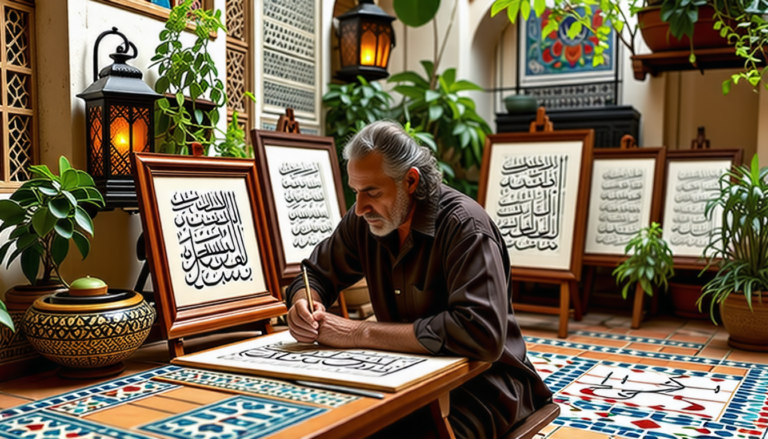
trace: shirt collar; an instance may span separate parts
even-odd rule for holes
[[[438,185],[435,195],[429,196],[423,200],[417,200],[416,207],[412,220],[411,227],[412,231],[417,231],[427,236],[434,237],[436,226],[435,227],[438,211],[438,203],[443,189],[442,185]]]

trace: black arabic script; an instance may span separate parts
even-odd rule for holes
[[[520,250],[535,249],[542,251],[557,251],[560,245],[563,208],[565,196],[566,170],[568,157],[564,155],[544,155],[542,156],[518,156],[506,157],[502,165],[499,198],[496,208],[496,223],[504,238],[507,248]]]
[[[618,247],[624,247],[631,238],[641,228],[641,213],[645,189],[644,184],[645,171],[641,168],[614,168],[606,171],[599,176],[600,189],[599,200],[595,200],[598,204],[597,234],[595,236],[595,242],[600,244]]]
[[[330,216],[323,183],[320,172],[320,165],[315,163],[285,162],[280,167],[281,183],[287,208],[293,247],[297,249],[311,248],[330,235],[334,228]]]
[[[249,263],[244,241],[244,228],[234,191],[225,191],[219,190],[205,191],[176,191],[171,198],[171,206],[174,213],[174,224],[177,230],[177,236],[181,249],[181,263],[186,284],[197,289],[225,284],[234,281],[251,281],[253,273]]]
[[[706,247],[709,242],[709,237],[715,226],[714,217],[710,220],[706,218],[705,213],[706,203],[718,193],[718,180],[724,171],[716,169],[695,169],[677,172],[674,188],[674,205],[672,210],[670,243],[676,246],[698,249]]]

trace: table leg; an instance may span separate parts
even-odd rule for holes
[[[430,406],[431,412],[437,428],[439,438],[446,439],[455,439],[455,435],[449,422],[448,417],[450,410],[450,393],[446,393],[431,403]]]

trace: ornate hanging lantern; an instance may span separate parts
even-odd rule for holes
[[[369,80],[381,79],[389,76],[387,68],[391,50],[395,45],[395,37],[391,23],[395,18],[387,14],[371,0],[359,0],[358,6],[337,17],[339,22],[338,30],[340,61],[341,68],[337,73],[338,77],[351,82],[358,74]]]

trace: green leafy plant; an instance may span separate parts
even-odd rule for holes
[[[753,87],[757,87],[761,82],[768,90],[768,83],[763,79],[768,69],[764,63],[768,57],[765,48],[768,43],[768,22],[765,15],[768,11],[768,1],[762,0],[748,2],[736,0],[711,0],[715,6],[715,23],[714,28],[733,45],[737,55],[744,59],[744,66],[742,70],[724,81],[722,87],[723,94],[728,94],[732,86],[737,84],[742,79]]]
[[[390,104],[393,100],[392,96],[384,90],[379,82],[369,82],[359,75],[357,81],[346,84],[328,84],[329,90],[322,98],[323,103],[327,109],[326,120],[326,133],[334,137],[340,165],[342,161],[342,150],[347,141],[356,133],[366,125],[375,121],[390,118]],[[354,203],[355,195],[348,187],[346,169],[342,166],[342,178],[345,191],[345,199],[348,207]]]
[[[388,81],[399,84],[392,89],[404,96],[402,119],[418,129],[431,134],[435,141],[432,146],[447,183],[472,197],[476,197],[477,189],[478,171],[482,161],[482,150],[486,135],[492,132],[486,121],[475,112],[476,106],[471,98],[459,94],[465,91],[483,91],[481,87],[469,81],[456,79],[456,70],[451,68],[436,76],[434,82],[430,83],[435,68],[431,61],[421,61],[425,76],[412,71],[406,71],[393,75]]]
[[[246,143],[245,136],[245,132],[240,126],[238,120],[238,113],[235,111],[230,122],[227,127],[224,140],[213,146],[217,154],[222,157],[249,158],[253,158],[253,149]]]
[[[72,168],[68,160],[62,156],[59,160],[59,175],[53,174],[46,165],[31,166],[29,170],[34,177],[14,192],[8,200],[0,200],[0,232],[12,228],[8,241],[0,249],[0,263],[13,248],[8,258],[6,268],[19,257],[23,274],[34,285],[39,280],[46,284],[55,279],[67,284],[59,273],[59,267],[68,254],[70,241],[74,242],[83,258],[87,257],[90,250],[89,236],[94,235],[93,222],[87,209],[104,207],[103,197],[95,187],[94,181],[86,172]],[[37,278],[42,265],[42,278]]]
[[[716,214],[721,216],[721,226],[714,231],[704,252],[708,260],[707,269],[714,264],[719,268],[712,280],[703,286],[701,298],[697,302],[700,309],[704,297],[711,296],[710,314],[714,320],[714,305],[722,302],[732,293],[744,294],[751,309],[754,296],[761,300],[763,291],[768,291],[768,167],[760,168],[758,156],[754,155],[750,166],[739,166],[724,174],[719,180],[719,193],[706,204],[705,215],[710,219]]]
[[[220,30],[226,32],[226,28],[221,20],[221,10],[212,13],[203,9],[192,9],[192,0],[187,0],[171,9],[164,29],[159,33],[160,43],[156,48],[150,67],[157,66],[159,75],[154,88],[160,94],[172,94],[173,98],[163,97],[157,101],[156,118],[156,144],[161,152],[188,154],[188,143],[198,142],[206,149],[215,141],[214,133],[219,119],[219,109],[226,105],[227,97],[224,84],[218,77],[218,69],[208,50],[210,35]],[[181,40],[182,34],[190,23],[194,26],[195,42],[191,47],[185,47]],[[214,108],[206,112],[199,108],[199,102],[205,95],[209,96]],[[185,107],[185,95],[191,100],[191,112]]]
[[[435,15],[438,9],[432,0],[411,1],[412,7],[394,8],[403,23],[425,23],[432,19],[434,34],[434,59],[421,61],[424,72],[424,76],[414,71],[404,71],[389,78],[388,82],[397,84],[393,90],[403,96],[399,109],[398,117],[403,124],[409,124],[415,131],[428,133],[435,141],[425,143],[432,148],[447,184],[475,198],[477,194],[480,167],[482,160],[482,151],[486,134],[493,132],[485,120],[477,114],[474,100],[462,94],[468,91],[483,91],[483,88],[469,81],[456,79],[456,69],[450,68],[439,74],[439,66],[446,47],[456,13],[458,1],[454,1],[449,22],[442,43],[438,44],[438,30]]]
[[[4,325],[11,329],[11,331],[15,331],[14,324],[5,304],[0,300],[0,324]]]
[[[668,286],[668,279],[674,276],[672,253],[663,237],[663,231],[658,223],[652,222],[651,226],[640,229],[630,240],[625,248],[625,254],[631,255],[615,269],[612,274],[616,279],[617,285],[624,283],[622,290],[622,297],[626,299],[629,288],[639,284],[645,293],[652,297],[654,286],[664,286],[665,290]]]

